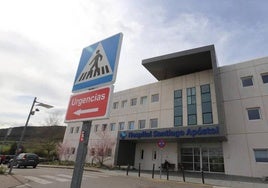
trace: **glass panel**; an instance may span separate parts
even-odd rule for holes
[[[205,93],[207,94],[202,94],[201,98],[202,102],[211,102],[211,94],[209,93]]]
[[[193,170],[193,163],[182,163],[185,170]]]
[[[200,149],[198,148],[194,148],[194,153],[195,157],[196,155],[200,156]]]
[[[196,114],[196,105],[194,104],[190,105],[187,106],[187,111],[189,115],[194,114]]]
[[[175,117],[174,122],[175,120],[174,125],[177,126],[181,126],[182,124],[182,116],[178,116],[180,117]]]
[[[184,155],[193,155],[193,151],[192,148],[182,148],[181,152],[183,156]]]
[[[202,163],[203,167],[204,172],[205,171],[209,171],[208,163],[203,163],[205,162]]]
[[[181,98],[182,96],[182,90],[177,90],[175,91],[174,92],[174,97],[177,98]]]
[[[193,156],[182,156],[182,160],[181,158],[182,162],[193,162]]]
[[[200,162],[196,163],[194,163],[194,170],[196,171],[200,171],[201,167],[200,169]]]
[[[191,96],[191,88],[187,88],[187,96]]]
[[[196,104],[196,96],[192,96],[191,98],[191,102],[193,102],[190,104]]]
[[[210,171],[213,172],[224,172],[224,165],[222,164],[210,164]]]
[[[207,103],[202,103],[202,111],[203,113],[212,112],[211,102],[205,102]]]
[[[200,162],[200,156],[194,156],[194,162]]]
[[[213,122],[213,120],[212,113],[205,113],[207,114],[203,114],[203,124],[212,124]]]
[[[175,99],[174,100],[174,106],[182,106],[182,98],[177,98]]]
[[[177,116],[182,116],[182,107],[175,107],[174,110],[174,115]]]
[[[196,90],[193,86],[193,88],[191,88],[191,95],[196,95]]]
[[[196,115],[189,115],[188,118],[188,125],[196,125],[197,121]]]
[[[208,84],[206,85],[202,85],[201,88],[201,93],[210,93],[210,85]]]

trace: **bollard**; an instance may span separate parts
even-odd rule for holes
[[[141,168],[140,170],[141,164],[140,162],[139,165],[138,177],[140,177],[140,172]]]
[[[201,171],[202,181],[203,184],[205,184],[204,177],[204,172],[202,167]]]
[[[168,163],[166,168],[167,172],[167,180],[169,180],[169,167]]]
[[[126,175],[128,176],[129,169],[129,165],[128,163]]]
[[[183,178],[184,183],[185,182],[185,178],[184,167],[182,165],[181,167],[182,174]]]
[[[152,177],[153,180],[154,178],[154,176],[155,164],[153,164]]]

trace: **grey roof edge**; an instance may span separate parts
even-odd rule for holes
[[[142,61],[142,65],[143,65],[150,62],[162,60],[178,57],[182,56],[189,55],[202,52],[210,51],[214,51],[215,54],[215,48],[213,44],[211,45],[209,45],[200,47],[187,50],[177,52],[163,55],[154,57],[152,58],[143,59]]]

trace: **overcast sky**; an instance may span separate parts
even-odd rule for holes
[[[53,105],[55,108],[49,110],[39,107],[40,111],[31,117],[29,124],[35,126],[44,125],[50,113],[61,113],[63,121],[70,96],[75,75],[83,48],[120,32],[124,34],[115,87],[115,91],[123,90],[157,81],[141,64],[141,60],[153,57],[213,44],[215,45],[219,65],[222,66],[249,60],[261,57],[268,56],[268,1],[263,0],[140,0],[9,0],[0,0],[0,124],[0,128],[19,126],[24,126],[33,100],[37,96],[38,101]]]

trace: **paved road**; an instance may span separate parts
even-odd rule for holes
[[[100,172],[84,171],[81,188],[107,188],[105,187],[113,188],[164,188],[162,187],[169,188],[212,188],[212,186],[199,184],[189,183],[185,183],[174,181],[169,181],[157,179],[153,179],[144,177],[139,177],[127,176],[119,173],[107,171]],[[19,175],[28,180],[23,184],[15,187],[17,188],[66,188],[70,187],[71,182],[72,178],[72,169],[66,169],[48,168],[38,167],[35,169],[30,168],[24,169],[14,169],[14,174]]]

